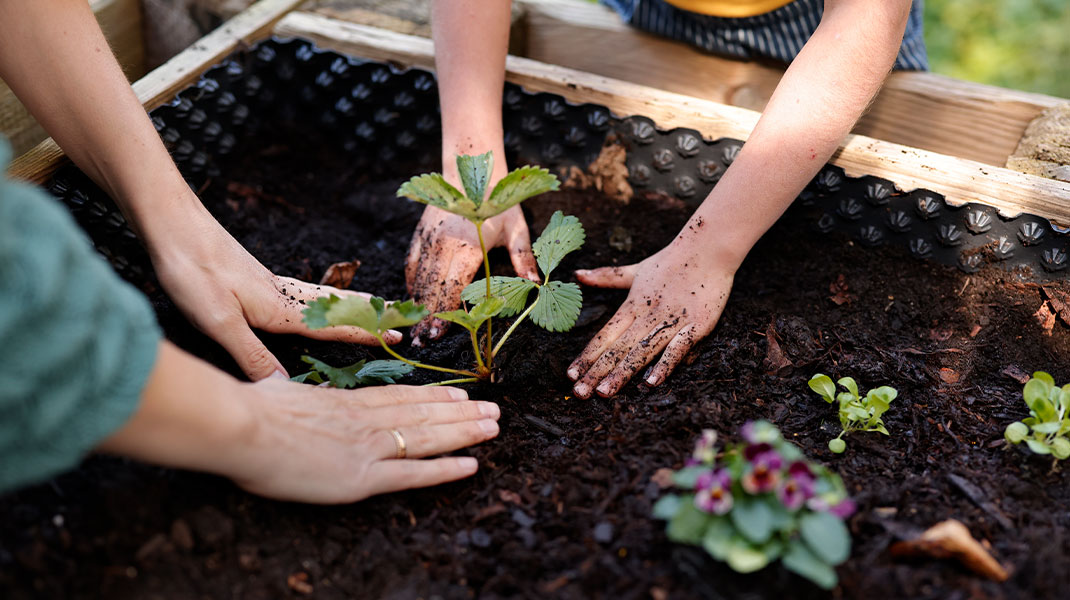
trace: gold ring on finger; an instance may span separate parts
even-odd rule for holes
[[[404,459],[407,455],[407,447],[404,438],[398,429],[391,429],[390,432],[394,439],[396,448],[396,459]]]

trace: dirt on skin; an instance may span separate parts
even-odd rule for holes
[[[1070,334],[1060,320],[1035,316],[1046,296],[1014,275],[993,269],[971,276],[888,249],[865,250],[786,221],[770,230],[742,266],[720,323],[662,386],[649,390],[631,383],[615,398],[574,399],[564,370],[627,296],[625,291],[584,289],[584,310],[574,331],[560,335],[521,325],[501,358],[500,384],[469,386],[471,396],[501,403],[501,437],[469,451],[482,465],[474,478],[437,488],[393,494],[344,507],[305,506],[259,499],[218,478],[97,457],[51,482],[0,498],[0,597],[9,598],[758,598],[829,596],[777,565],[753,575],[738,575],[695,550],[671,544],[649,511],[662,492],[651,477],[661,467],[680,467],[702,427],[713,427],[731,441],[746,420],[768,418],[811,456],[841,473],[860,509],[848,522],[855,541],[833,598],[1058,598],[1070,587],[1070,491],[1065,468],[1001,442],[1004,426],[1027,415],[1018,379],[1037,369],[1049,370],[1059,383],[1070,381]],[[405,294],[403,260],[422,207],[393,197],[400,180],[370,182],[340,156],[298,136],[266,140],[204,189],[203,200],[239,241],[276,273],[317,281],[332,262],[360,260],[351,288],[399,299]],[[555,272],[570,281],[572,269],[636,262],[666,244],[688,217],[678,204],[639,196],[625,206],[590,192],[568,190],[524,204],[533,232],[540,232],[556,208],[581,218],[588,242]],[[837,433],[835,410],[809,391],[805,381],[816,372],[857,378],[863,389],[887,384],[900,391],[885,419],[892,436],[851,434],[845,455],[831,455],[825,443]],[[1014,574],[1004,585],[982,580],[955,564],[940,561],[894,562],[888,545],[947,518],[960,519]],[[358,347],[266,334],[266,343],[295,375],[306,353],[339,365],[382,354]],[[220,348],[196,332],[158,292],[153,299],[169,338],[236,374],[237,368]],[[404,353],[438,364],[467,366],[472,359],[467,337],[454,330],[436,345]],[[501,249],[491,255],[497,272],[508,273],[508,258]],[[419,373],[410,382],[433,381],[438,376]]]

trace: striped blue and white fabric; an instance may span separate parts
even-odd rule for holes
[[[823,0],[798,0],[765,14],[744,18],[722,18],[695,13],[677,8],[661,0],[600,0],[618,12],[624,21],[642,30],[696,46],[710,52],[748,59],[763,58],[786,62],[792,61],[818,26],[823,10]],[[896,70],[928,70],[928,59],[923,37],[923,0],[914,0],[900,51],[894,66]]]

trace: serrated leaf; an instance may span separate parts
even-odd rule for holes
[[[670,520],[679,510],[683,502],[680,496],[673,494],[668,494],[659,499],[654,505],[652,509],[652,516],[657,519],[666,520]]]
[[[580,248],[585,240],[585,233],[583,227],[578,218],[570,215],[566,216],[560,211],[554,211],[549,223],[532,247],[539,266],[546,280],[566,255]]]
[[[301,383],[311,382],[317,384],[322,384],[324,381],[318,372],[314,370],[289,378],[292,382]]]
[[[456,214],[470,220],[476,220],[480,218],[477,212],[479,207],[458,190],[446,181],[441,174],[433,173],[413,177],[399,187],[396,196],[405,197],[417,202],[437,207],[451,213]]]
[[[500,213],[529,198],[542,193],[559,189],[560,183],[555,175],[550,174],[548,170],[538,167],[526,166],[515,170],[499,181],[492,191],[488,200],[480,209],[481,217],[488,218]]]
[[[808,381],[808,385],[813,391],[817,393],[828,403],[833,403],[835,399],[836,388],[829,376],[822,374],[816,374]]]
[[[493,153],[489,151],[481,155],[472,156],[468,155],[457,155],[456,160],[459,175],[467,197],[475,206],[477,210],[483,202],[489,178],[493,170]]]
[[[397,379],[408,374],[415,370],[413,366],[398,360],[375,360],[367,363],[355,374],[359,385],[388,384],[395,384]]]
[[[799,530],[803,540],[811,551],[822,561],[830,565],[836,565],[845,561],[850,553],[850,535],[842,520],[828,512],[812,512],[802,516],[799,521]]]
[[[382,298],[373,297],[371,301],[377,312],[379,321],[378,325],[380,332],[395,328],[412,326],[424,319],[430,312],[422,305],[417,305],[414,301],[410,300],[385,304]],[[382,303],[382,308],[378,305]]]
[[[782,558],[782,564],[791,571],[811,581],[823,589],[830,590],[836,586],[838,580],[835,572],[829,565],[822,561],[798,539],[790,541],[786,552]]]
[[[504,305],[504,300],[499,297],[494,297],[484,300],[470,311],[460,310],[438,313],[434,315],[437,318],[458,324],[471,331],[477,330],[486,320],[498,314]]]
[[[491,295],[504,299],[504,304],[497,316],[508,317],[521,313],[525,308],[530,291],[538,286],[533,282],[525,278],[517,277],[493,276],[491,280]],[[472,283],[465,287],[461,294],[461,300],[473,305],[483,301],[486,294],[486,280],[482,279]]]
[[[376,335],[380,335],[387,330],[416,324],[429,313],[423,306],[414,304],[411,300],[388,304],[380,297],[367,298],[356,296],[339,297],[332,294],[331,296],[318,298],[308,303],[308,307],[303,310],[304,322],[310,329],[319,329],[330,326],[354,326]]]
[[[357,385],[355,373],[365,365],[366,361],[362,360],[347,367],[336,368],[310,356],[302,356],[302,361],[311,365],[313,369],[327,379],[332,387],[341,388],[351,388]]]
[[[334,367],[307,355],[302,357],[302,361],[311,365],[314,370],[302,376],[301,383],[306,379],[319,383],[326,381],[333,387],[344,389],[352,388],[361,385],[379,385],[396,383],[396,379],[414,371],[412,366],[397,360],[378,360],[369,362],[362,360],[345,367]]]
[[[539,289],[537,303],[531,313],[531,319],[537,325],[552,332],[567,331],[573,327],[580,313],[582,305],[582,293],[578,285],[570,282],[550,281]]]

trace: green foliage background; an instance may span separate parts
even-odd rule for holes
[[[932,71],[954,77],[1012,88],[1070,98],[1070,0],[925,0],[925,36]]]

